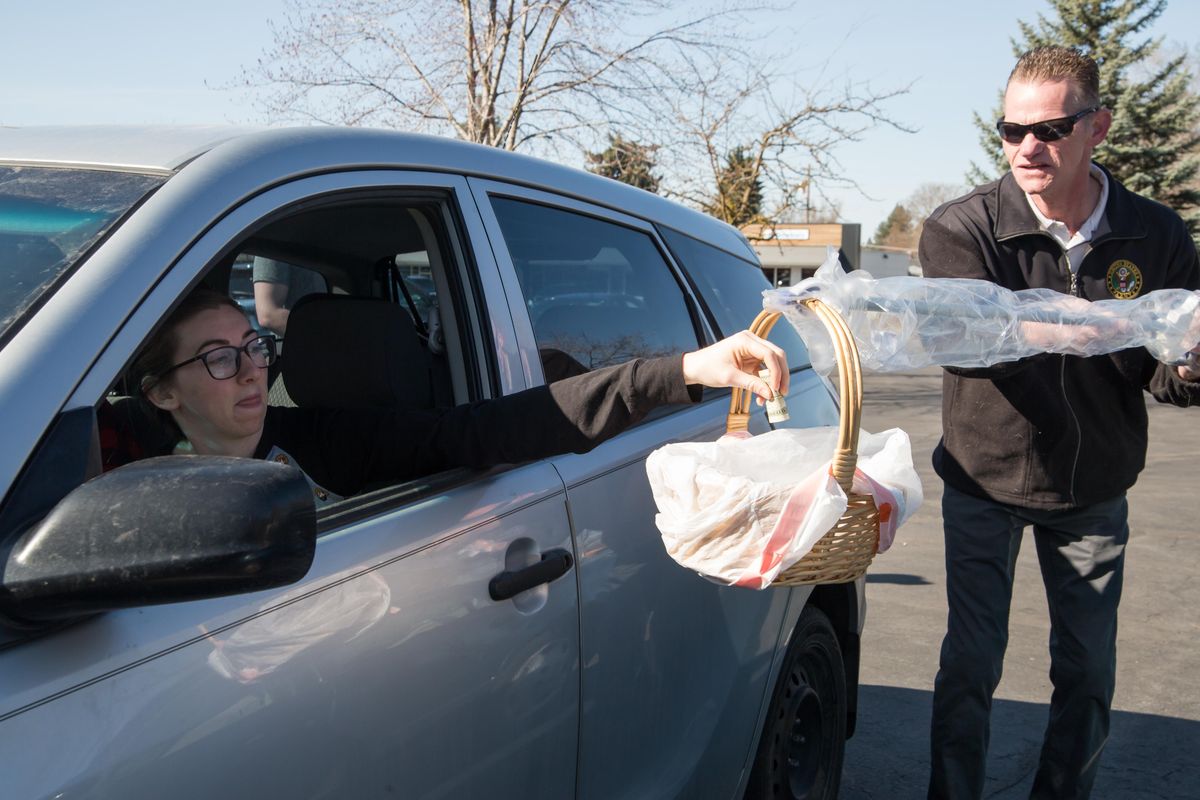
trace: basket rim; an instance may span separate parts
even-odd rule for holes
[[[849,327],[837,311],[817,298],[806,298],[800,302],[821,321],[830,335],[834,348],[838,368],[839,420],[838,440],[831,466],[831,473],[845,492],[850,493],[857,462],[857,449],[861,424],[863,396],[861,363],[858,350]],[[748,426],[752,391],[734,386],[726,422],[726,432],[745,431]],[[765,339],[781,317],[779,311],[762,310],[752,322],[748,331]]]

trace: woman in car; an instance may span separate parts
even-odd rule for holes
[[[699,385],[745,388],[768,400],[773,390],[787,392],[786,356],[780,347],[744,331],[703,349],[677,356],[633,361],[495,399],[476,402],[442,411],[341,410],[267,407],[267,368],[275,359],[275,339],[255,332],[233,299],[202,287],[186,297],[135,361],[132,375],[142,394],[173,429],[172,444],[141,448],[145,456],[188,453],[273,459],[298,466],[312,482],[317,500],[326,502],[357,493],[373,483],[402,481],[458,466],[479,468],[589,450],[638,421],[655,406],[699,401]],[[760,363],[769,367],[771,385],[757,376]]]

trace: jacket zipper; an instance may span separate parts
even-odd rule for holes
[[[1075,488],[1079,458],[1082,447],[1082,432],[1078,417],[1068,398],[1065,376],[1066,355],[1060,355],[1060,389],[1076,433],[1076,446],[1070,473],[1069,490],[1070,503],[1075,504]],[[1057,263],[1061,270],[1065,270],[1069,278],[1069,292],[1072,296],[1081,297],[1076,273],[1071,270],[1067,253],[1059,241],[1046,231],[1039,230],[1026,232],[1018,235],[1026,235],[1030,233],[1035,233],[1048,239],[1056,245],[1061,253]],[[1092,247],[1108,238],[1111,238],[1111,234],[1106,234],[1093,241]],[[1086,261],[1090,252],[1083,257]]]
[[[1062,355],[1060,365],[1060,387],[1062,391],[1065,404],[1070,414],[1076,434],[1076,447],[1070,476],[1069,491],[1070,501],[1074,506],[1075,500],[1075,492],[1076,478],[1082,442],[1082,431],[1076,414],[1067,395],[1065,376],[1066,355]]]
[[[1075,505],[1075,489],[1077,472],[1082,443],[1082,430],[1077,416],[1068,397],[1065,377],[1066,355],[1062,355],[1060,365],[1060,386],[1066,407],[1070,414],[1076,434],[1076,446],[1070,475],[1069,490],[1070,502]],[[1069,276],[1069,293],[1076,298],[1080,296],[1076,270],[1071,270],[1067,251],[1060,246],[1061,254],[1059,264],[1065,268]]]

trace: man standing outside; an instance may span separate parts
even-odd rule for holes
[[[1049,719],[1031,796],[1087,798],[1107,736],[1114,685],[1116,626],[1128,532],[1126,494],[1144,465],[1148,425],[1143,389],[1160,401],[1182,406],[1200,405],[1200,369],[1158,364],[1141,348],[1088,358],[1046,354],[984,369],[946,368],[943,377],[943,436],[932,459],[944,483],[943,510],[949,615],[933,699],[930,798],[980,798],[983,790],[992,695],[1001,677],[1015,564],[1024,529],[1031,525],[1050,611],[1051,698]],[[1090,158],[1112,125],[1112,112],[1101,105],[1097,63],[1074,48],[1046,46],[1022,54],[1009,79],[998,129],[1011,172],[937,209],[926,222],[919,247],[925,276],[984,279],[1011,290],[1045,287],[1091,300],[1135,297],[1162,288],[1200,289],[1200,268],[1195,247],[1181,218],[1168,208],[1130,192]]]

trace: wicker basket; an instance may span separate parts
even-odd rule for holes
[[[831,474],[849,497],[847,510],[831,530],[817,541],[813,549],[792,566],[780,572],[772,585],[797,585],[850,582],[864,574],[878,549],[879,537],[878,511],[871,496],[851,492],[856,465],[862,406],[862,375],[857,348],[847,325],[837,312],[816,298],[803,301],[824,324],[833,340],[837,362],[841,403],[838,439],[831,466]],[[726,426],[727,432],[744,431],[748,427],[752,392],[734,387]],[[754,334],[766,338],[780,316],[778,312],[762,311],[748,328]]]

